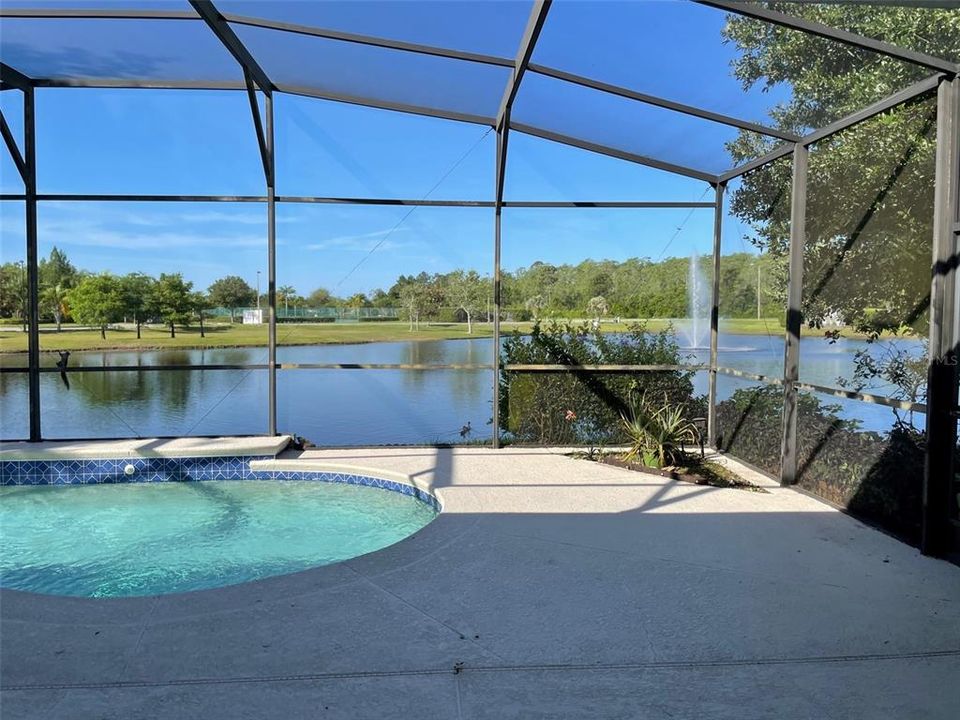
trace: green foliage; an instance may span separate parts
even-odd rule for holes
[[[123,319],[124,301],[120,280],[109,272],[96,275],[84,276],[68,294],[67,299],[73,316],[78,323],[100,327],[101,337],[105,338],[106,329],[109,324]]]
[[[801,392],[798,397],[798,481],[800,486],[912,541],[916,541],[919,534],[925,440],[923,434],[906,424],[896,423],[887,434],[861,430],[858,422],[839,418],[839,406],[821,403],[816,396]],[[782,387],[765,386],[739,390],[717,406],[718,447],[774,476],[779,476],[783,393]]]
[[[70,262],[65,253],[54,246],[48,257],[40,259],[38,266],[39,276],[39,286],[47,288],[60,285],[65,291],[74,286],[79,278],[79,272]]]
[[[686,459],[685,446],[696,444],[699,438],[697,427],[686,417],[686,408],[682,405],[665,402],[661,404],[654,403],[645,396],[641,396],[631,406],[629,413],[622,416],[624,430],[629,440],[630,446],[623,459],[628,462],[639,461],[650,467],[659,468],[671,467],[683,465]]]
[[[25,321],[26,313],[26,304],[27,284],[26,271],[22,262],[8,262],[0,265],[0,317],[7,318],[19,318]]]
[[[305,302],[307,307],[315,308],[327,306],[333,303],[334,300],[330,292],[324,288],[317,288],[306,297]]]
[[[586,312],[588,316],[598,321],[609,313],[609,305],[606,299],[602,295],[598,295],[591,298],[588,302],[586,308]]]
[[[468,333],[472,334],[472,326],[473,318],[484,306],[490,296],[491,289],[489,283],[473,270],[468,271],[458,270],[445,276],[443,286],[448,301],[455,309],[464,312],[468,326]]]
[[[630,411],[630,398],[641,394],[665,398],[665,402],[681,406],[690,418],[704,413],[703,398],[693,398],[692,371],[677,369],[629,374],[589,373],[538,373],[503,371],[500,380],[501,417],[505,422],[504,431],[516,442],[547,444],[611,444],[624,441],[626,437],[620,417]],[[641,324],[634,325],[628,333],[611,335],[590,329],[587,324],[572,325],[552,322],[545,325],[536,322],[529,337],[517,333],[505,338],[500,360],[506,364],[553,364],[576,365],[610,364],[677,365],[683,360],[673,335],[668,330],[652,334]]]
[[[124,316],[134,322],[139,339],[142,324],[157,312],[154,294],[154,279],[142,273],[131,273],[120,278],[120,284],[124,307]]]
[[[927,324],[932,209],[935,108],[931,100],[901,106],[818,143],[811,153],[809,167],[803,310],[806,321],[817,328],[828,319],[838,319],[863,328],[895,329],[905,325],[923,333]],[[790,84],[792,99],[777,106],[770,115],[781,129],[802,133],[860,109],[928,75],[930,70],[803,33],[787,31],[774,25],[731,14],[723,34],[740,52],[732,67],[744,87]],[[947,57],[960,58],[960,14],[943,10],[871,6],[853,3],[820,4],[770,3],[802,17]],[[755,244],[776,256],[785,256],[789,230],[790,163],[788,159],[747,175],[732,197],[732,210],[753,228]],[[771,139],[744,132],[728,147],[737,162],[756,157],[771,147]]]
[[[180,273],[174,274],[161,274],[154,285],[153,300],[159,318],[169,326],[171,337],[175,337],[175,326],[188,324],[194,312],[194,301],[192,291],[193,283],[184,281]]]
[[[235,321],[235,314],[237,309],[254,304],[256,300],[256,291],[242,278],[238,276],[227,276],[216,281],[209,287],[208,291],[210,299],[214,306],[224,307],[230,309],[231,315],[231,322]]]

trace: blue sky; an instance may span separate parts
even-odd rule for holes
[[[264,194],[262,171],[246,95],[227,91],[44,89],[37,91],[39,192],[53,193]],[[493,196],[494,135],[485,127],[280,94],[275,101],[279,195],[491,200]],[[618,5],[557,3],[552,11],[533,61],[758,120],[781,94],[743,93],[728,71],[733,49],[718,41],[724,14],[697,6],[661,2]],[[468,267],[487,274],[492,267],[493,217],[491,209],[308,205],[281,205],[278,210],[278,282],[305,294],[322,285],[342,295],[390,286],[398,274]],[[229,273],[255,281],[258,269],[266,276],[265,206],[239,203],[45,203],[39,207],[40,254],[57,244],[79,266],[87,270],[181,272],[200,288]],[[709,253],[712,240],[712,210],[506,209],[503,222],[503,267],[510,270],[541,260],[557,263]],[[727,166],[723,142],[734,134],[715,124],[662,116],[662,112],[583,97],[537,80],[518,100],[515,119],[713,170]],[[699,200],[713,197],[705,183],[512,133],[505,192],[507,200]],[[0,202],[0,249],[4,261],[23,259],[22,203]],[[0,93],[0,105],[19,138],[22,107],[14,91]],[[23,191],[14,167],[5,153],[0,165],[0,189],[9,194]],[[442,44],[444,27],[417,25],[420,41]],[[725,249],[740,250],[742,226],[730,219]],[[680,48],[667,26],[708,40]],[[283,74],[297,55],[279,56],[264,64]],[[501,52],[497,44],[484,45],[486,28],[479,27],[474,51]],[[334,23],[351,30],[361,20],[344,12]],[[461,87],[451,100],[478,101]],[[396,83],[399,70],[384,79],[370,66],[370,77]]]

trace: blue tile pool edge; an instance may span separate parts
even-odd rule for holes
[[[267,471],[250,469],[250,461],[275,460],[274,456],[233,456],[227,457],[204,456],[200,457],[176,457],[57,460],[0,460],[0,486],[109,484],[115,483],[176,482],[251,480],[299,480],[363,485],[396,492],[413,497],[440,513],[441,505],[434,495],[413,485],[392,480],[354,473],[316,470],[291,471],[287,470]],[[124,472],[128,464],[135,470],[130,476]]]

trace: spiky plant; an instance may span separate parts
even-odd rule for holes
[[[637,460],[650,467],[663,468],[681,465],[685,457],[684,446],[698,442],[699,431],[693,423],[686,419],[682,405],[668,403],[665,397],[662,404],[655,404],[642,395],[634,404],[630,412],[621,417],[625,431],[630,440],[630,447],[623,459],[630,463]]]

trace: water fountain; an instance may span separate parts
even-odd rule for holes
[[[694,250],[690,255],[687,288],[687,302],[688,318],[679,325],[678,332],[681,342],[681,346],[685,349],[704,349],[709,347],[710,331],[711,290],[709,281],[701,266],[698,253]]]

